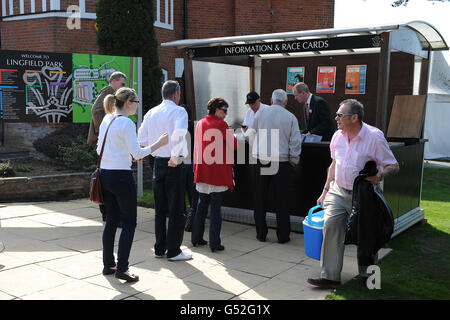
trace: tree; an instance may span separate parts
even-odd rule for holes
[[[409,0],[396,0],[391,4],[393,8],[394,7],[398,7],[402,5],[405,6],[409,5],[408,4]],[[450,0],[429,0],[427,1],[436,2],[443,2],[450,1]]]
[[[99,0],[97,4],[97,41],[101,54],[127,56],[142,57],[143,89],[142,95],[143,99],[142,105],[144,114],[150,108],[160,103],[161,99],[161,90],[162,72],[159,66],[158,43],[154,27],[154,0]]]

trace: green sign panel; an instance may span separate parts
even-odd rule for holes
[[[73,83],[73,123],[89,123],[91,120],[91,109],[102,88],[108,85],[109,76],[116,71],[120,71],[127,75],[127,79],[126,86],[133,88],[138,92],[138,65],[137,58],[129,57],[100,55],[84,54],[73,54],[72,59],[73,71],[72,69]]]

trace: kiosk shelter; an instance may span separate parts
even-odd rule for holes
[[[385,26],[344,29],[326,29],[217,38],[181,40],[160,44],[164,47],[173,46],[185,50],[184,67],[185,92],[187,104],[192,107],[194,120],[200,120],[206,113],[206,103],[211,97],[222,96],[231,104],[226,120],[231,128],[239,128],[246,112],[245,97],[248,92],[255,90],[260,94],[263,103],[269,104],[272,91],[281,87],[288,92],[288,109],[297,117],[301,131],[305,126],[303,108],[292,96],[292,86],[301,79],[308,84],[311,92],[327,100],[333,115],[337,111],[339,102],[353,97],[365,105],[365,122],[383,131],[400,166],[400,173],[386,180],[382,186],[386,198],[392,208],[395,220],[394,236],[423,219],[425,213],[420,207],[424,153],[423,127],[429,78],[429,59],[433,50],[448,50],[448,46],[438,31],[427,22],[415,21],[406,23]],[[320,195],[327,175],[327,169],[331,163],[329,142],[307,143],[303,142],[300,162],[295,168],[294,182],[290,189],[290,209],[292,230],[301,231],[301,221]],[[249,162],[249,145],[241,141],[239,148],[245,148],[245,164],[241,159],[235,167],[235,190],[224,197],[224,218],[236,221],[253,223],[253,182]],[[274,199],[268,199],[270,212],[274,210]],[[273,226],[276,219],[268,215],[268,224]],[[238,152],[235,159],[243,156]]]

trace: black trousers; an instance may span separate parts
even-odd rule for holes
[[[155,205],[155,230],[156,242],[154,247],[156,255],[163,255],[167,252],[167,258],[174,257],[181,253],[180,247],[183,240],[185,220],[183,201],[184,201],[184,186],[181,181],[182,167],[185,164],[181,164],[176,167],[168,167],[169,158],[163,158],[157,157],[154,162],[153,177],[153,189]],[[168,216],[168,224],[165,222]]]
[[[293,169],[289,162],[278,162],[279,167],[276,173],[271,175],[267,175],[261,174],[261,169],[271,167],[272,163],[263,164],[258,160],[257,164],[254,167],[255,196],[254,217],[256,228],[257,238],[260,240],[265,240],[268,232],[266,220],[267,200],[269,198],[275,197],[277,227],[277,236],[279,242],[285,242],[290,240],[290,224],[289,205],[290,201],[289,196],[290,185],[293,174]],[[274,194],[269,194],[269,188],[270,184],[274,184]]]

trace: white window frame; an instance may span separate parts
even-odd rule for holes
[[[47,1],[42,1],[42,12],[35,13],[36,5],[35,0],[20,0],[19,7],[19,13],[14,12],[13,4],[13,0],[9,0],[9,12],[6,11],[6,0],[2,0],[2,13],[3,21],[7,22],[8,21],[26,20],[43,18],[56,17],[70,18],[73,13],[62,12],[60,11],[68,8],[61,8],[61,0],[50,0],[50,9],[47,5]],[[96,20],[96,13],[90,13],[86,12],[86,0],[79,0],[78,5],[80,9],[80,18],[83,19]],[[31,11],[30,14],[24,14],[24,1],[30,1],[30,7]]]
[[[168,79],[168,71],[162,68],[161,68],[163,75],[163,79],[162,84],[166,82]]]
[[[156,0],[156,18],[154,24],[155,28],[156,27],[162,28],[170,30],[174,30],[174,11],[173,0]],[[165,9],[164,11],[165,13],[164,21],[161,20],[161,1],[164,1]],[[170,11],[169,8],[169,1],[170,1]]]

